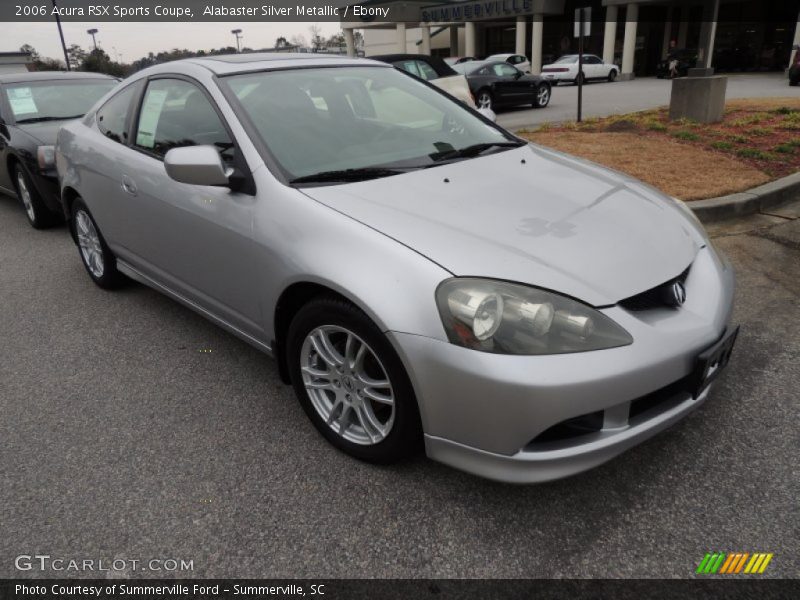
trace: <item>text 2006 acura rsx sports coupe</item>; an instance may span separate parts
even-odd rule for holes
[[[253,54],[177,61],[141,71],[104,99],[82,120],[62,128],[56,149],[63,204],[87,272],[98,285],[109,289],[127,275],[173,297],[273,356],[317,429],[335,446],[360,459],[386,463],[424,448],[431,458],[479,475],[509,482],[534,482],[566,476],[600,464],[677,421],[706,400],[710,383],[726,365],[738,329],[730,327],[734,275],[684,205],[624,176],[520,140],[434,88],[379,62],[335,57]]]

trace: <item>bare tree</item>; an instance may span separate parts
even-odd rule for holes
[[[311,47],[314,52],[318,52],[325,47],[325,39],[321,35],[322,29],[318,24],[314,24],[308,27],[311,38]]]

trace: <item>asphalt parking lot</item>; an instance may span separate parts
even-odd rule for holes
[[[614,114],[621,114],[669,105],[672,81],[648,77],[628,81],[590,83],[584,86],[583,96],[584,100],[583,111],[584,118],[608,116]],[[554,88],[550,104],[546,109],[514,109],[501,111],[496,118],[499,124],[511,130],[516,130],[549,122],[575,121],[577,112],[577,86],[570,84],[561,84]],[[799,88],[791,88],[784,74],[767,73],[745,74],[728,74],[727,98],[797,97]]]
[[[730,367],[703,407],[673,428],[598,469],[566,480],[526,488],[497,484],[460,473],[421,457],[403,465],[375,468],[339,454],[316,433],[268,358],[169,299],[135,283],[113,294],[92,285],[64,228],[42,232],[31,230],[15,200],[0,195],[0,577],[61,575],[53,572],[15,571],[14,557],[25,554],[96,560],[165,558],[193,560],[194,570],[180,575],[203,577],[689,577],[707,550],[774,552],[766,577],[797,577],[800,565],[798,390],[800,386],[800,223],[798,210],[715,228],[716,244],[732,258],[739,276],[736,319],[743,327]],[[164,573],[125,572],[135,577]]]

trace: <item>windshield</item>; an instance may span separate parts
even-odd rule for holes
[[[103,96],[117,85],[117,81],[110,79],[83,79],[75,80],[23,82],[6,85],[5,92],[12,112],[17,123],[78,118],[82,116]]]
[[[578,61],[578,56],[574,55],[566,55],[568,56],[563,56],[557,60],[556,60],[554,64],[570,64],[574,63]]]
[[[502,151],[509,144],[519,144],[518,140],[475,116],[470,110],[415,79],[395,69],[376,67],[338,67],[301,69],[236,75],[221,80],[234,94],[263,142],[290,180],[305,179],[323,174],[343,174],[338,180],[354,180],[352,170],[361,170],[372,178],[435,165],[454,160],[465,160],[484,152]]]

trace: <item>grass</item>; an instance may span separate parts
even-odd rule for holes
[[[749,158],[757,160],[767,160],[771,157],[768,153],[758,149],[752,148],[741,148],[736,151],[737,155],[744,158]]]
[[[720,141],[716,141],[709,144],[714,148],[718,150],[723,150],[727,151],[733,149],[734,145],[730,142]]]
[[[795,151],[795,146],[789,143],[781,144],[775,146],[774,151],[779,153],[786,154],[793,154]]]

